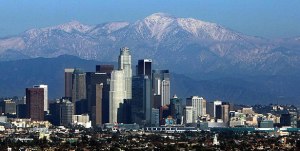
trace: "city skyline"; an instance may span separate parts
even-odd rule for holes
[[[113,0],[107,1],[87,0],[0,0],[0,137],[0,150],[111,150],[260,150],[300,150],[300,28],[300,0],[285,1],[263,0],[189,0],[158,1],[148,0]]]

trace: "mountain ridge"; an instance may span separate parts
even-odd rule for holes
[[[0,60],[5,61],[42,57],[49,58],[57,57],[63,55],[71,55],[90,60],[95,60],[103,62],[109,62],[117,60],[120,48],[126,46],[130,48],[133,60],[135,63],[138,59],[149,58],[153,59],[153,64],[158,68],[169,69],[179,74],[184,74],[197,80],[209,79],[227,77],[237,77],[263,75],[269,76],[280,75],[296,75],[300,74],[300,44],[299,37],[295,37],[276,40],[246,35],[224,27],[220,25],[191,18],[182,18],[162,13],[156,13],[134,22],[111,22],[94,25],[86,25],[76,21],[69,22],[64,24],[38,29],[27,30],[19,35],[0,39]]]

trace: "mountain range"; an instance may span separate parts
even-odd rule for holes
[[[126,46],[130,48],[134,64],[138,59],[151,58],[155,68],[168,69],[177,75],[184,75],[192,81],[184,88],[195,87],[191,84],[201,84],[202,89],[195,88],[194,95],[201,95],[205,91],[205,86],[210,84],[224,86],[224,91],[218,90],[218,93],[222,94],[231,88],[235,87],[234,92],[227,92],[233,94],[236,92],[235,97],[229,94],[223,99],[246,100],[252,100],[244,98],[243,93],[237,90],[247,90],[251,94],[257,96],[256,100],[264,100],[268,101],[285,100],[297,101],[300,97],[297,91],[299,85],[300,61],[300,37],[296,37],[280,39],[269,39],[246,35],[235,31],[217,24],[203,21],[192,18],[180,18],[162,13],[155,13],[143,19],[132,22],[112,22],[95,25],[86,25],[75,21],[55,26],[28,30],[15,36],[5,37],[0,39],[0,60],[6,62],[11,62],[15,60],[30,59],[42,57],[45,58],[54,58],[64,55],[69,55],[76,56],[82,59],[104,62],[108,62],[117,61],[120,48]],[[214,88],[208,92],[214,94]],[[225,96],[220,94],[220,99]]]

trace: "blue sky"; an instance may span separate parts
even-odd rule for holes
[[[209,0],[0,0],[0,37],[15,35],[31,28],[37,28],[61,24],[69,21],[76,20],[86,24],[97,24],[112,21],[128,21],[132,22],[136,20],[141,19],[155,12],[164,12],[179,17],[191,17],[202,20],[217,23],[234,30],[240,32],[250,35],[271,38],[278,38],[300,36],[300,0]]]

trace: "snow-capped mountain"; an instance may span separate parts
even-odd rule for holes
[[[116,61],[119,53],[119,48],[126,46],[130,48],[135,62],[139,59],[146,58],[152,58],[155,64],[163,67],[190,73],[209,73],[211,72],[232,74],[234,72],[238,73],[251,74],[261,73],[268,74],[294,73],[300,71],[300,42],[299,38],[295,38],[286,40],[271,40],[245,35],[226,28],[220,25],[191,18],[179,18],[163,13],[155,13],[145,18],[132,23],[126,22],[113,22],[96,25],[85,25],[75,21],[56,26],[37,29],[31,29],[14,37],[0,39],[0,60],[10,60],[41,57],[56,57],[64,54],[77,56],[81,58],[105,61]]]

